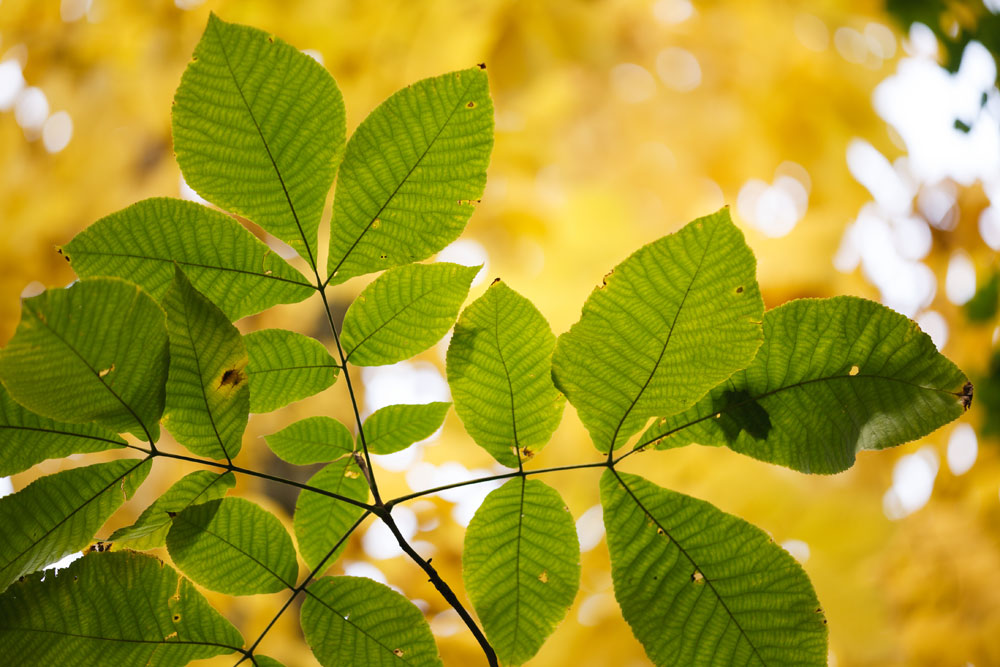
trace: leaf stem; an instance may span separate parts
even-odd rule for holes
[[[362,515],[340,538],[331,548],[320,562],[296,588],[292,589],[292,593],[286,601],[242,657],[236,664],[237,666],[249,658],[254,663],[252,656],[254,651],[280,617],[295,599],[327,564],[327,562],[337,550],[371,513],[367,509]]]

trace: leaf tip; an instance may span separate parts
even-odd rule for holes
[[[968,410],[971,406],[974,392],[974,385],[970,382],[966,382],[959,395],[960,400],[964,410]]]

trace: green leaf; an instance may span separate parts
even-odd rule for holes
[[[296,465],[305,465],[328,462],[350,456],[354,449],[354,439],[345,426],[333,418],[318,416],[300,420],[273,434],[265,436],[266,442],[275,455],[287,462]]]
[[[363,426],[368,450],[374,454],[389,454],[402,450],[414,443],[430,437],[442,424],[451,404],[447,402],[433,402],[426,404],[402,404],[386,406],[376,411],[366,419]]]
[[[9,584],[25,574],[33,572],[87,546],[106,520],[132,495],[148,474],[151,465],[149,459],[124,459],[116,461],[68,470],[40,478],[18,492],[0,499],[0,526],[4,526],[4,534],[0,544],[0,590],[6,589]]]
[[[95,425],[62,423],[34,414],[14,401],[4,387],[0,384],[0,476],[6,476],[25,470],[46,459],[64,457],[71,454],[96,452],[125,446],[125,441],[112,432]]]
[[[884,449],[921,437],[960,416],[971,401],[972,386],[957,367],[937,351],[931,339],[911,320],[877,303],[854,297],[796,300],[768,312],[764,319],[765,344],[751,365],[714,389],[689,411],[659,421],[644,434],[640,443],[656,443],[656,448],[669,448],[696,442],[706,445],[726,445],[742,454],[809,473],[837,473],[852,466],[858,451]]]
[[[175,263],[181,266],[195,287],[220,308],[233,321],[266,309],[276,304],[300,302],[314,293],[314,289],[299,272],[286,263],[238,222],[225,214],[195,203],[169,198],[152,198],[137,203],[97,221],[60,250],[80,277],[116,276],[136,283],[156,299],[161,299],[173,280]]]
[[[394,93],[363,121],[348,143],[335,197],[328,263],[331,284],[339,284],[352,277],[428,258],[460,235],[485,187],[486,171],[493,143],[493,109],[485,71],[474,68],[423,80]]]
[[[167,403],[165,425],[177,441],[198,455],[229,460],[239,452],[249,413],[249,384],[246,380],[247,351],[239,332],[219,309],[193,287],[178,265],[173,284],[164,297],[163,303],[167,313],[170,342],[170,370],[167,385]]]
[[[254,654],[253,659],[256,667],[285,667],[283,663],[273,658],[267,656]]]
[[[755,277],[755,260],[742,235],[730,219],[727,208],[694,221],[677,232],[644,246],[606,275],[604,286],[595,289],[585,304],[581,319],[559,338],[553,358],[553,376],[556,384],[574,406],[598,449],[604,453],[621,445],[652,417],[673,414],[691,406],[710,389],[750,363],[760,345],[763,304]]]
[[[367,287],[350,306],[345,316],[341,338],[347,360],[361,366],[373,366],[389,364],[407,359],[428,348],[441,339],[454,323],[472,281],[480,267],[468,267],[447,263],[415,264],[398,267],[386,272]]]
[[[517,469],[522,459],[529,459],[546,444],[560,421],[565,400],[551,382],[551,364],[555,338],[546,320],[531,302],[499,281],[495,281],[488,290],[464,311],[456,326],[447,354],[447,375],[457,411],[472,438],[503,465]]]
[[[467,591],[487,636],[503,663],[518,665],[532,658],[565,615],[576,596],[580,580],[580,549],[573,518],[557,491],[539,481],[520,478],[511,480],[488,495],[468,526],[463,555],[463,573]]]
[[[191,661],[240,651],[244,642],[238,630],[211,606],[189,581],[179,577],[175,570],[154,557],[132,552],[93,552],[55,573],[33,576],[11,587],[0,599],[0,662],[10,665],[19,664],[71,666],[112,665],[148,665],[152,667],[179,667]]]
[[[223,22],[212,14],[174,98],[173,139],[178,161],[187,183],[207,200],[250,219],[297,250],[315,267],[316,235],[325,200],[344,150],[346,123],[342,96],[332,77],[321,65],[286,42],[257,29]]]
[[[391,667],[401,663],[416,666],[442,665],[430,628],[421,611],[403,596],[384,585],[367,578],[342,576],[323,578],[312,583],[306,589],[308,596],[302,604],[301,623],[306,641],[323,667]]]
[[[983,416],[979,431],[982,437],[1000,437],[1000,348],[996,348],[991,352],[988,367],[982,371],[982,375],[977,377],[976,392],[980,407],[979,413]]]
[[[235,485],[235,477],[232,472],[217,473],[205,470],[201,470],[189,474],[176,482],[144,511],[133,524],[116,531],[107,539],[117,545],[139,550],[151,549],[164,546],[168,532],[172,523],[172,516],[181,512],[189,506],[221,498]]]
[[[115,278],[94,278],[80,281],[65,289],[52,289],[22,302],[22,317],[14,336],[0,356],[0,378],[13,399],[31,411],[54,420],[75,423],[94,422],[118,432],[127,431],[154,443],[159,437],[159,422],[164,406],[164,392],[169,360],[167,333],[164,314],[154,300],[134,285]]]
[[[321,342],[305,335],[281,329],[265,329],[243,336],[249,356],[248,372],[250,383],[250,411],[254,413],[268,412],[315,394],[332,385],[340,369]]]
[[[232,595],[245,595],[276,592],[295,587],[298,569],[294,548],[290,537],[279,519],[254,503],[240,498],[231,497],[191,506],[175,516],[166,541],[169,555],[179,569],[205,588]]]
[[[296,504],[293,522],[294,530],[302,558],[310,568],[316,568],[328,553],[364,512],[360,507],[303,488],[299,494]],[[326,466],[318,472],[309,481],[307,485],[366,503],[370,497],[368,485],[360,469],[352,457],[345,457]],[[333,564],[346,546],[346,542],[339,546],[327,562],[327,566]]]
[[[705,502],[656,486],[640,477],[608,470],[601,477],[601,493],[615,594],[627,622],[655,665],[791,665],[827,665],[827,626],[810,581],[799,564],[760,529]]]

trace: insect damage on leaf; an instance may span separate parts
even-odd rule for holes
[[[966,382],[959,396],[964,410],[968,410],[971,406],[973,398],[974,388],[972,382]]]
[[[246,377],[243,371],[235,368],[225,370],[222,376],[219,385],[221,387],[228,385],[235,387],[245,381]]]

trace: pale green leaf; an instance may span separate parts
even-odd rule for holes
[[[601,493],[615,594],[627,622],[655,665],[827,665],[827,627],[812,586],[801,566],[760,529],[705,502],[656,486],[640,477],[608,470],[601,477]]]
[[[351,434],[343,424],[333,418],[318,416],[300,420],[273,434],[265,436],[266,442],[275,455],[287,462],[296,465],[305,465],[328,462],[350,456],[354,449],[354,440]]]
[[[285,665],[276,659],[266,656],[254,654],[253,661],[257,667],[285,667]]]
[[[25,470],[46,459],[63,457],[76,453],[96,452],[125,446],[125,441],[113,432],[93,424],[71,424],[59,422],[34,414],[11,399],[5,388],[0,384],[0,476],[6,476]]]
[[[605,284],[593,291],[584,306],[581,319],[559,338],[553,358],[554,382],[573,404],[598,449],[604,453],[621,445],[651,418],[675,413],[690,407],[709,390],[751,362],[762,341],[763,304],[755,276],[755,260],[739,229],[731,222],[727,209],[694,221],[677,232],[646,245],[616,267],[605,278]]]
[[[830,474],[842,471],[853,465],[858,451],[884,449],[922,437],[960,416],[971,400],[972,387],[965,375],[936,349],[932,341],[909,319],[875,302],[853,297],[795,300],[768,312],[764,318],[765,344],[751,365],[711,391],[689,411],[660,420],[643,435],[641,443],[655,443],[661,449],[697,442],[706,445],[726,445],[743,454],[805,472]]]
[[[315,290],[300,273],[285,262],[239,223],[228,215],[191,202],[169,198],[153,198],[141,201],[95,222],[60,249],[80,277],[116,276],[136,283],[156,299],[161,299],[173,280],[175,263],[181,266],[195,287],[220,308],[231,321],[259,312],[279,303],[295,303],[309,297]]]
[[[22,302],[22,317],[14,336],[0,356],[0,377],[13,399],[31,411],[54,420],[76,423],[94,422],[118,432],[127,431],[154,443],[159,437],[159,420],[163,411],[169,357],[167,332],[164,313],[154,300],[135,285],[116,278],[95,278],[80,281],[65,289],[52,289]]]
[[[248,420],[250,391],[246,376],[247,351],[239,332],[215,305],[193,288],[180,267],[176,267],[174,283],[164,296],[163,303],[166,310],[170,340],[170,367],[167,391],[165,425],[177,441],[196,454],[217,459],[231,459],[240,451],[242,436]]]
[[[106,520],[132,495],[148,474],[151,465],[148,459],[123,459],[117,461],[62,471],[36,480],[18,492],[0,499],[0,526],[4,527],[3,537],[0,541],[0,591],[20,576],[37,570],[87,546]]]
[[[372,413],[364,422],[365,439],[369,451],[374,454],[388,454],[402,450],[414,443],[430,437],[442,424],[451,404],[447,402],[433,402],[426,404],[401,404],[386,406]]]
[[[486,173],[493,142],[493,109],[485,71],[474,68],[416,82],[399,91],[376,108],[361,124],[350,139],[338,180],[331,231],[328,271],[332,285],[356,276],[428,258],[460,235],[485,187]]]
[[[421,611],[403,596],[384,585],[367,578],[342,576],[324,578],[311,583],[306,590],[308,595],[301,608],[301,624],[306,641],[323,667],[391,667],[401,664],[417,666],[442,665],[430,628]]]
[[[405,265],[389,270],[367,287],[350,306],[345,316],[341,339],[347,360],[361,366],[385,365],[407,359],[429,347],[441,339],[454,323],[472,281],[480,267],[469,267],[447,263]]]
[[[344,150],[346,123],[342,97],[332,77],[321,65],[286,42],[257,29],[223,22],[213,14],[176,91],[173,112],[173,139],[179,165],[188,184],[201,195],[221,207],[251,219],[273,235],[287,242],[315,266],[317,230],[326,198]]]
[[[310,568],[318,567],[321,562],[362,514],[364,510],[354,505],[304,488],[299,494],[296,504],[293,522],[294,530],[302,558]],[[318,472],[308,481],[308,485],[362,502],[367,502],[369,498],[369,487],[359,467],[352,457],[345,457],[326,466]],[[327,561],[327,566],[333,564],[346,546],[344,541]]]
[[[315,394],[332,385],[337,377],[339,366],[319,341],[298,333],[281,329],[265,329],[243,336],[249,356],[248,372],[250,383],[250,411],[254,413],[268,412]]]
[[[279,519],[259,506],[242,498],[230,497],[191,506],[175,516],[166,541],[169,554],[177,567],[199,584],[209,589],[232,595],[245,595],[276,592],[296,586],[298,566],[291,538]]]
[[[557,491],[537,480],[529,481],[522,477],[511,480],[488,495],[467,528],[463,555],[463,572],[466,589],[489,640],[501,661],[507,664],[520,665],[532,658],[567,612],[578,591],[580,579],[580,548],[573,518]]]
[[[555,338],[547,322],[531,302],[499,281],[495,281],[488,290],[462,313],[449,346],[447,357],[447,375],[457,412],[470,436],[503,465],[517,468],[522,460],[530,458],[546,444],[560,421],[565,400],[551,381],[551,364]]]
[[[133,524],[115,531],[107,540],[117,545],[139,550],[151,549],[164,546],[168,532],[172,523],[172,515],[179,513],[191,505],[207,502],[223,497],[235,484],[235,477],[232,472],[217,473],[206,470],[201,470],[189,474],[177,481],[162,495],[148,507],[142,513]]]
[[[33,576],[11,587],[0,599],[0,663],[8,665],[49,665],[89,667],[96,665],[145,665],[151,667],[179,667],[191,661],[241,651],[244,641],[238,630],[211,606],[189,581],[179,577],[174,569],[153,557],[133,552],[92,552],[62,570]]]

